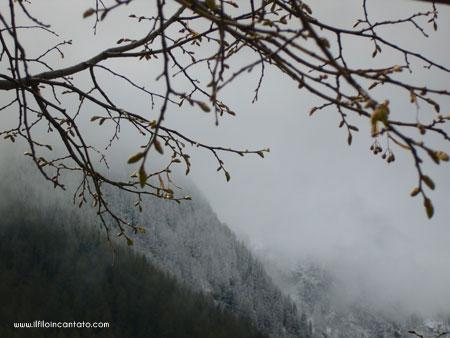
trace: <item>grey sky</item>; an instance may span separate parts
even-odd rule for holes
[[[448,198],[450,194],[449,165],[427,164],[426,171],[436,180],[437,190],[431,195],[437,213],[431,221],[427,220],[420,200],[407,196],[416,183],[416,175],[411,158],[396,151],[397,161],[389,165],[370,153],[369,123],[357,124],[362,131],[354,136],[353,146],[347,147],[345,131],[337,128],[339,116],[330,109],[308,118],[309,109],[318,101],[297,89],[296,85],[274,72],[268,71],[257,104],[251,104],[251,98],[256,82],[255,76],[244,77],[225,90],[225,98],[239,114],[235,117],[223,119],[219,127],[214,127],[212,116],[193,111],[170,111],[166,123],[210,143],[243,148],[271,148],[267,158],[224,156],[232,178],[227,184],[222,174],[216,173],[216,165],[209,155],[194,152],[191,178],[206,196],[221,219],[259,250],[269,250],[283,260],[309,256],[323,260],[341,272],[341,277],[348,279],[349,284],[369,288],[378,299],[389,301],[401,301],[415,309],[437,310],[442,307],[450,312],[450,210]],[[136,11],[133,6],[113,14],[100,26],[97,37],[92,37],[92,22],[82,21],[81,14],[92,2],[42,1],[38,11],[52,15],[48,20],[63,38],[75,40],[73,47],[66,49],[66,55],[60,66],[84,59],[113,44],[128,32],[138,37],[144,30],[137,31],[121,18]],[[389,31],[389,37],[412,49],[423,52],[439,62],[448,64],[450,49],[447,36],[450,32],[450,8],[440,7],[439,32],[426,39],[409,27]],[[321,18],[350,27],[362,13],[359,0],[311,2],[312,10]],[[368,2],[374,18],[404,17],[420,8],[428,10],[430,6],[414,1],[373,1]],[[347,54],[356,64],[365,65],[373,49],[360,41],[346,41]],[[137,109],[148,106],[147,98],[137,99],[117,86],[110,88],[119,100]],[[128,141],[112,150],[121,154],[114,159],[121,163],[134,151],[137,140],[125,132],[121,137]],[[158,73],[156,66],[143,74],[131,63],[123,65],[135,79],[151,84]],[[431,82],[436,87],[449,88],[449,76],[431,77],[419,70],[415,78],[418,82]],[[404,105],[394,106],[401,113],[412,113],[412,106],[403,99]],[[46,40],[33,35],[27,43],[38,46]],[[379,99],[394,97],[399,94],[379,91]],[[376,63],[391,60],[395,57],[389,54]],[[448,100],[443,113],[448,114]],[[401,63],[401,55],[395,58]]]

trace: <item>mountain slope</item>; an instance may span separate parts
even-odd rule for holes
[[[302,329],[296,307],[288,297],[284,296],[274,284],[262,265],[226,225],[221,223],[208,204],[195,189],[191,187],[190,192],[194,191],[194,201],[178,204],[152,199],[146,200],[142,213],[128,207],[133,204],[126,195],[114,195],[113,205],[118,208],[138,225],[147,228],[147,234],[138,237],[135,243],[136,248],[151,260],[195,290],[201,291],[213,297],[218,304],[240,316],[248,318],[262,331],[276,337],[301,337]]]
[[[63,210],[43,208],[31,208],[26,206],[26,200],[11,200],[0,207],[0,316],[0,337],[17,338],[26,337],[41,338],[60,337],[73,338],[77,337],[132,338],[219,338],[240,337],[265,338],[248,321],[236,318],[230,311],[219,309],[211,298],[190,290],[151,264],[141,255],[119,245],[116,260],[112,256],[112,251],[101,232],[85,225],[79,214],[70,214]],[[18,328],[13,328],[13,322],[32,322],[36,320],[67,322],[109,322],[110,328],[97,329]]]
[[[192,187],[189,191],[194,197],[192,201],[183,203],[179,205],[172,202],[150,198],[144,200],[142,213],[133,207],[134,202],[129,195],[110,193],[111,207],[119,210],[134,223],[147,229],[146,234],[139,234],[133,238],[135,244],[132,248],[144,255],[154,265],[171,276],[191,290],[202,293],[212,298],[217,306],[241,318],[246,318],[262,332],[276,338],[301,337],[305,329],[302,325],[295,304],[278,289],[267,274],[263,266],[225,224],[221,223],[208,204]],[[80,209],[73,206],[70,195],[52,189],[26,165],[19,164],[11,159],[12,166],[3,170],[0,174],[0,189],[10,200],[15,196],[22,199],[21,203],[37,210],[52,210],[56,212],[64,212],[64,218],[81,217],[84,224],[92,226],[99,223],[93,210],[85,206]],[[65,181],[66,185],[70,188],[70,182]]]

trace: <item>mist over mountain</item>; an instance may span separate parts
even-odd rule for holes
[[[376,296],[376,289],[372,295],[366,285],[355,288],[356,282],[348,284],[348,277],[342,278],[342,273],[328,263],[309,257],[292,258],[289,262],[281,263],[276,254],[266,251],[256,254],[263,262],[269,274],[284,293],[292,298],[299,309],[303,311],[312,323],[313,329],[313,337],[340,338],[406,338],[414,336],[409,331],[414,331],[426,337],[436,337],[450,330],[450,313],[445,311],[431,313],[427,311],[415,311],[406,304],[399,303],[395,297],[390,303],[384,299],[377,301]]]
[[[134,204],[134,200],[128,195],[111,191],[107,192],[111,207],[138,226],[145,228],[147,232],[133,236],[134,246],[125,248],[125,241],[119,241],[120,254],[125,262],[127,276],[123,283],[130,283],[127,278],[135,280],[134,275],[147,274],[142,269],[160,277],[143,279],[138,282],[143,291],[148,290],[148,283],[157,291],[160,283],[172,285],[165,291],[172,296],[178,294],[194,304],[200,299],[201,306],[217,314],[217,323],[200,333],[187,328],[203,318],[190,318],[172,298],[160,298],[159,302],[167,302],[176,308],[175,315],[189,322],[186,328],[172,337],[206,337],[206,332],[216,337],[236,329],[235,338],[241,334],[245,337],[255,336],[314,338],[369,338],[412,337],[407,332],[413,329],[428,335],[435,335],[449,328],[449,313],[444,310],[433,314],[411,311],[411,307],[396,301],[376,301],[376,291],[372,294],[367,284],[357,280],[351,281],[353,274],[340,265],[306,255],[281,259],[279,255],[263,247],[251,251],[217,216],[206,199],[192,184],[185,182],[186,191],[193,195],[193,200],[179,204],[154,198],[144,198],[141,212]],[[69,272],[46,275],[52,285],[65,284],[71,285],[67,290],[59,288],[49,290],[53,298],[83,297],[77,288],[86,281],[98,278],[104,285],[109,261],[108,243],[93,209],[89,207],[79,208],[72,203],[70,193],[55,190],[37,174],[35,170],[16,156],[5,154],[0,177],[2,228],[2,241],[8,243],[0,254],[10,262],[2,266],[3,280],[11,279],[11,266],[16,269],[15,276],[27,276],[27,271],[17,270],[19,262],[12,258],[15,250],[45,253],[36,258],[30,253],[25,260],[29,267],[39,275],[52,262],[55,271],[63,271],[71,265],[77,266],[82,277],[72,278]],[[139,304],[139,316],[145,319],[146,307],[159,313],[161,310],[151,303],[134,302],[138,294],[129,294],[126,305],[122,304],[119,312],[126,314]],[[118,310],[109,309],[108,320],[119,321],[111,313]],[[118,294],[114,292],[102,296],[103,302]],[[74,182],[73,177],[65,180],[69,188]],[[119,320],[121,328],[128,332],[126,323]],[[32,285],[23,292],[32,293]],[[158,317],[152,317],[154,321],[166,321]],[[114,273],[121,273],[119,264]],[[54,306],[47,314],[54,313]],[[128,265],[136,266],[128,271]],[[100,300],[96,306],[101,307]]]
[[[60,177],[69,190],[64,192],[45,181],[24,151],[30,151],[30,145],[6,135],[0,145],[0,314],[0,324],[43,314],[49,319],[87,317],[102,314],[116,326],[113,337],[185,337],[358,338],[411,338],[410,329],[431,338],[450,330],[450,209],[448,205],[450,186],[448,164],[434,165],[433,153],[418,151],[423,160],[423,174],[432,178],[433,218],[428,221],[420,195],[410,199],[408,194],[422,179],[410,155],[389,138],[389,128],[375,139],[371,135],[372,123],[350,113],[347,121],[361,131],[353,134],[351,148],[341,112],[321,108],[311,117],[311,109],[324,103],[283,73],[267,67],[252,67],[252,72],[233,73],[237,65],[265,61],[258,55],[232,53],[233,61],[221,64],[234,83],[223,86],[217,99],[229,103],[236,115],[225,114],[216,128],[218,113],[203,114],[198,104],[182,96],[183,106],[169,105],[164,115],[159,95],[167,89],[160,73],[165,59],[158,56],[159,37],[149,47],[156,57],[133,62],[134,58],[104,60],[95,69],[97,82],[118,109],[119,122],[135,111],[150,121],[164,117],[164,127],[180,132],[195,142],[185,148],[192,162],[191,183],[183,181],[185,169],[173,168],[173,177],[184,189],[171,188],[177,193],[193,195],[193,200],[181,204],[144,197],[141,212],[135,204],[137,198],[105,188],[112,208],[147,232],[132,235],[134,246],[127,246],[124,238],[116,238],[117,228],[110,232],[122,263],[113,269],[109,265],[116,258],[89,200],[79,210],[70,191],[79,181],[78,175]],[[49,70],[34,57],[45,56],[55,70],[78,64],[111,47],[121,47],[148,34],[149,24],[156,8],[152,1],[109,1],[124,5],[122,14],[112,11],[94,30],[89,18],[81,18],[93,1],[15,1],[20,40],[27,53],[30,75]],[[406,135],[418,137],[418,144],[449,153],[448,136],[421,134],[424,126],[445,126],[438,121],[449,114],[450,95],[444,95],[437,109],[416,95],[421,91],[433,99],[436,88],[449,88],[448,72],[427,72],[435,67],[382,45],[383,53],[371,58],[374,40],[354,38],[317,29],[317,33],[331,42],[330,53],[338,52],[356,72],[373,67],[382,70],[402,68],[404,72],[381,74],[374,88],[366,90],[378,102],[390,100],[390,117],[407,122]],[[423,53],[433,62],[447,66],[450,52],[447,35],[450,31],[450,6],[439,6],[438,30],[415,13],[437,14],[432,1],[341,1],[311,1],[314,18],[345,30],[360,30],[388,38],[418,55]],[[127,159],[150,140],[131,125],[116,125],[100,107],[63,87],[60,91],[41,80],[41,93],[68,113],[67,122],[56,108],[57,121],[70,131],[72,117],[90,145],[106,153],[106,159],[89,147],[95,169],[126,180],[139,163],[127,164]],[[210,106],[210,68],[216,58],[204,58],[211,52],[207,36],[195,35],[204,24],[175,28],[192,34],[192,51],[203,38],[195,60],[208,63],[208,67],[187,70],[206,87],[204,93],[194,89],[171,62],[170,71],[179,74],[170,81],[179,93],[192,93]],[[52,132],[30,96],[30,114],[37,119],[32,135],[47,159],[67,155],[56,133]],[[22,118],[20,101],[8,103],[16,94],[13,89],[4,94],[0,122],[5,129],[14,128]],[[221,157],[231,179],[217,170],[215,154],[195,146],[203,144],[235,149],[271,149],[266,155],[226,153]],[[23,28],[27,15],[18,8],[32,3],[32,15],[43,19],[59,37],[46,38],[46,29]],[[66,79],[95,98],[106,99],[93,85],[87,70]],[[168,145],[162,142],[164,155],[152,151],[144,162],[148,174],[171,157]],[[331,85],[330,92],[337,102],[359,97],[336,95],[334,88],[351,89],[315,72],[305,74],[307,82],[315,78]],[[395,150],[395,163],[387,163],[369,151],[374,140],[387,151]],[[418,86],[414,90],[395,89],[382,79],[386,77]],[[3,73],[10,75],[16,61],[18,73],[24,73],[16,54],[14,63],[2,62]],[[5,46],[14,46],[17,39],[5,26]],[[6,326],[0,327],[0,338],[13,338],[16,332]],[[115,73],[127,75],[134,85],[106,70],[111,66]],[[61,50],[50,48],[57,40],[68,44]],[[336,37],[342,40],[344,53],[336,48]],[[167,1],[167,14],[179,5]],[[361,83],[376,81],[372,72]],[[8,18],[8,1],[3,2],[4,16]],[[179,51],[187,62],[194,55]],[[308,49],[309,42],[302,40],[299,47]],[[370,21],[376,24],[375,30],[367,28]],[[367,108],[367,117],[377,109]],[[142,89],[156,93],[148,96]],[[449,135],[448,123],[443,130]]]

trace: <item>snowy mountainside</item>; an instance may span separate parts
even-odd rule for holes
[[[143,198],[143,211],[139,213],[138,208],[133,207],[136,197],[110,190],[105,191],[110,207],[135,224],[146,228],[146,233],[133,235],[134,249],[144,254],[157,267],[176,278],[194,291],[201,291],[213,297],[217,305],[228,309],[237,316],[248,318],[261,331],[273,337],[280,338],[302,337],[302,328],[295,304],[280,291],[266,272],[264,267],[226,225],[221,223],[205,199],[193,187],[188,190],[193,196],[193,200],[178,204],[170,201],[153,198]],[[39,176],[35,168],[24,164],[24,159],[9,156],[11,165],[3,167],[0,173],[0,187],[6,196],[22,196],[28,207],[59,212],[67,218],[81,216],[84,224],[95,227],[100,225],[95,213],[95,209],[85,205],[80,209],[73,203],[71,193],[56,190]],[[74,177],[65,177],[64,182],[69,192],[80,183]]]
[[[147,256],[151,261],[178,278],[191,288],[210,294],[219,305],[229,309],[237,315],[249,318],[260,330],[274,337],[302,337],[303,328],[294,303],[280,291],[266,272],[265,268],[227,226],[221,223],[205,199],[197,191],[192,201],[176,204],[169,201],[150,199],[145,201],[143,211],[139,212],[131,207],[133,203],[128,196],[116,194],[112,196],[114,205],[119,208],[137,225],[146,228],[146,233],[135,238],[135,248]]]
[[[311,260],[301,260],[287,266],[282,266],[269,255],[259,254],[274,281],[286,295],[290,296],[312,324],[312,338],[408,338],[415,337],[408,331],[414,331],[428,338],[433,338],[450,329],[450,316],[443,314],[430,319],[411,313],[399,306],[393,305],[389,308],[381,309],[373,304],[365,297],[349,297],[348,293],[353,291],[347,289],[337,277],[325,266]]]

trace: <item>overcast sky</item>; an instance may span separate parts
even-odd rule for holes
[[[177,110],[169,111],[166,123],[211,144],[248,148],[271,148],[267,158],[224,156],[232,180],[227,184],[209,155],[194,152],[191,178],[209,200],[219,217],[244,238],[253,247],[261,251],[269,251],[281,260],[292,260],[308,256],[324,261],[337,269],[351,283],[369,288],[378,299],[408,303],[413,309],[450,309],[450,204],[450,178],[448,165],[436,166],[427,162],[426,171],[436,180],[437,188],[431,195],[437,212],[431,221],[427,219],[420,199],[409,198],[409,192],[417,184],[412,159],[397,152],[397,161],[389,165],[369,151],[371,141],[368,121],[357,122],[362,132],[354,136],[353,146],[347,147],[345,131],[337,128],[340,116],[331,110],[317,113],[314,117],[308,117],[309,109],[318,101],[297,89],[296,85],[278,73],[268,71],[257,104],[250,104],[256,77],[249,76],[238,81],[224,92],[225,98],[238,113],[237,117],[224,119],[217,129],[211,116]],[[93,38],[91,24],[81,20],[81,14],[92,2],[39,1],[41,7],[35,10],[52,15],[47,21],[66,39],[74,39],[74,46],[66,50],[66,56],[61,65],[84,59],[113,44],[132,29],[124,18],[139,8],[131,6],[114,14],[100,26],[97,36]],[[439,32],[426,39],[409,26],[389,31],[388,37],[447,65],[450,58],[448,35],[450,31],[450,7],[440,7]],[[349,28],[362,13],[359,0],[340,1],[310,1],[316,16]],[[429,10],[430,6],[414,1],[374,1],[368,1],[373,18],[404,17],[422,8]],[[346,41],[347,57],[360,66],[369,60],[372,49],[360,41]],[[149,100],[129,95],[119,85],[110,88],[123,103],[144,110]],[[449,88],[449,77],[418,71],[415,79],[420,83],[432,83],[434,87]],[[150,67],[144,75],[130,63],[129,72],[137,79],[150,85],[159,71]],[[406,101],[394,107],[407,115],[413,108]],[[380,92],[380,99],[389,98],[395,102],[396,92]],[[42,41],[33,36],[27,43],[38,47]],[[402,61],[401,56],[388,54],[381,62],[388,59]],[[449,152],[448,147],[438,140],[434,143]],[[138,35],[146,30],[133,28],[132,34]],[[121,137],[135,141],[132,136],[125,134]],[[443,113],[448,113],[448,100]]]

